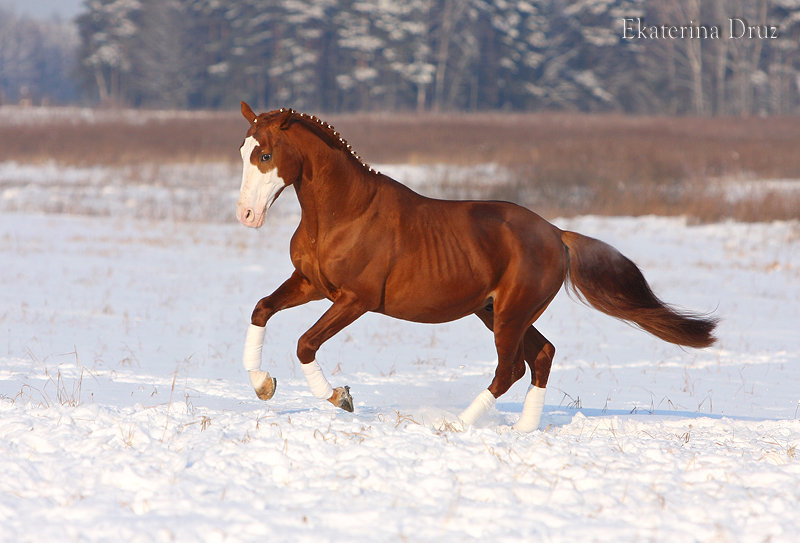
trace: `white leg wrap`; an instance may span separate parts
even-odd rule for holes
[[[495,405],[496,400],[488,389],[481,392],[470,405],[458,416],[465,425],[472,425],[476,421],[491,408]]]
[[[262,354],[262,348],[265,335],[265,327],[256,326],[251,324],[248,329],[245,341],[243,356],[243,365],[248,371],[249,377],[251,384],[259,398],[263,400],[268,400],[273,396],[275,389],[275,381],[268,372],[260,370]]]
[[[248,328],[245,343],[243,357],[243,365],[250,373],[261,369],[262,350],[265,334],[265,328],[251,324]]]
[[[314,396],[320,399],[327,400],[333,395],[333,389],[332,387],[322,372],[321,368],[315,360],[306,364],[301,364],[302,370],[309,384],[311,390]]]
[[[516,430],[523,432],[529,432],[538,429],[543,409],[546,389],[531,385],[528,390],[524,403],[522,413],[519,420],[513,427]]]

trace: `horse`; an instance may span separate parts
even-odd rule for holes
[[[458,417],[465,427],[474,424],[530,368],[531,379],[515,429],[525,433],[538,428],[556,347],[533,326],[565,283],[578,299],[604,313],[633,324],[663,340],[681,346],[703,348],[713,344],[716,317],[678,310],[660,301],[636,265],[609,244],[574,232],[561,230],[532,211],[512,203],[497,201],[458,201],[428,198],[368,166],[333,127],[316,117],[285,108],[258,115],[243,101],[240,112],[250,124],[240,149],[244,169],[235,213],[239,223],[252,228],[262,227],[267,212],[286,186],[293,185],[301,208],[301,219],[289,246],[294,272],[271,294],[257,301],[245,337],[243,363],[258,397],[267,401],[274,396],[277,381],[260,368],[266,323],[278,311],[325,298],[333,303],[314,325],[299,337],[296,354],[313,395],[351,413],[354,403],[348,386],[332,388],[315,357],[322,344],[368,311],[418,323],[442,323],[475,314],[493,334],[498,362],[492,381]]]

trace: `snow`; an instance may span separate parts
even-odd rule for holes
[[[198,168],[190,164],[143,164],[117,167],[101,166],[79,167],[54,164],[23,164],[12,162],[0,162],[0,211],[86,214],[132,218],[167,219],[183,221],[223,222],[234,219],[229,207],[237,201],[242,176],[241,163],[210,163]],[[395,178],[405,180],[408,185],[431,196],[442,197],[456,195],[490,197],[495,189],[512,178],[510,172],[496,163],[472,166],[392,164],[374,165],[375,169]],[[293,203],[284,203],[289,208]]]
[[[294,357],[296,340],[328,306],[322,301],[278,313],[267,326],[263,365],[279,380],[275,398],[263,403],[253,393],[240,360],[251,309],[289,275],[288,243],[298,218],[293,193],[283,194],[258,232],[230,222],[240,173],[221,170],[234,194],[217,187],[219,213],[204,221],[180,206],[211,205],[189,193],[165,213],[176,193],[154,182],[120,186],[130,203],[121,205],[119,193],[97,194],[96,170],[56,183],[58,190],[83,190],[109,205],[77,205],[74,216],[49,208],[42,214],[10,192],[4,199],[0,231],[0,540],[277,541],[585,541],[793,541],[800,529],[800,345],[797,340],[800,304],[800,223],[691,225],[681,218],[579,217],[556,224],[608,241],[638,263],[658,294],[669,303],[721,316],[718,345],[702,351],[677,349],[559,294],[537,326],[557,347],[540,430],[524,435],[508,428],[519,417],[528,382],[518,382],[476,426],[461,432],[450,422],[491,380],[496,359],[490,334],[476,318],[435,326],[404,322],[367,314],[323,346],[317,358],[333,386],[350,385],[356,413],[343,412],[313,397]],[[35,173],[16,172],[21,189],[37,185]],[[198,192],[210,189],[201,176]],[[139,211],[141,202],[159,204]]]
[[[719,196],[732,203],[744,200],[761,197],[772,196],[779,198],[796,198],[800,191],[800,180],[794,179],[771,179],[757,180],[723,179],[711,184],[708,193]]]

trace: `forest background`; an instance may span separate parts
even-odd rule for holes
[[[181,109],[231,109],[243,98],[259,109],[285,105],[328,113],[362,111],[567,111],[670,115],[733,116],[794,114],[800,107],[800,0],[515,0],[375,0],[86,0],[78,16],[70,20],[49,20],[17,15],[8,7],[0,10],[0,103],[108,105]],[[684,38],[642,36],[636,28],[663,27],[685,28]],[[688,32],[703,36],[716,26],[719,37],[685,37]]]

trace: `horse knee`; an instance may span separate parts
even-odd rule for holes
[[[302,364],[307,364],[315,360],[317,350],[320,347],[313,345],[309,338],[302,336],[299,340],[297,346],[297,357]]]
[[[256,305],[251,316],[251,323],[254,325],[264,327],[267,321],[275,311],[269,302],[269,297],[264,297]]]

